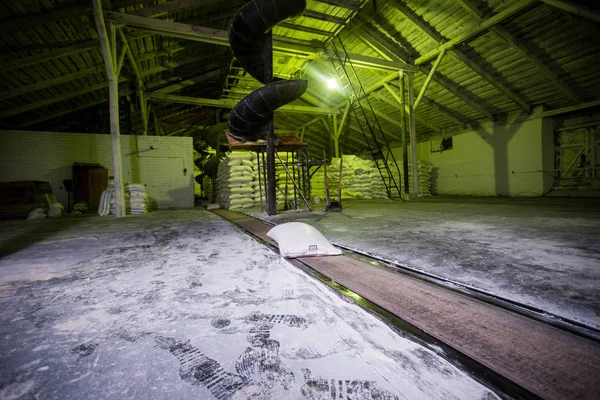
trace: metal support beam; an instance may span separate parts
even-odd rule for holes
[[[112,54],[106,27],[104,20],[101,0],[93,0],[94,10],[94,17],[100,41],[107,74],[109,89],[109,105],[112,147],[113,175],[115,190],[115,199],[116,217],[123,217],[125,214],[125,203],[123,181],[122,160],[120,138],[118,92],[118,79],[116,76],[117,60]]]

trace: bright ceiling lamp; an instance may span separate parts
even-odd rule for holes
[[[337,89],[339,88],[338,81],[336,78],[331,77],[327,79],[327,84],[328,88],[333,89]]]

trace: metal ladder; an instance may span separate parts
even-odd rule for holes
[[[400,170],[389,145],[389,141],[381,127],[370,102],[351,62],[341,38],[338,36],[331,41],[332,48],[334,53],[330,59],[342,89],[345,94],[362,133],[370,153],[376,165],[384,184],[389,198],[401,198]],[[335,43],[338,39],[340,51]]]

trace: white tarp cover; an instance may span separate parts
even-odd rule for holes
[[[335,247],[316,229],[312,226],[304,223],[296,222],[291,222],[278,225],[270,230],[267,235],[278,243],[281,256],[288,258],[292,258],[308,256],[341,255],[341,250]]]

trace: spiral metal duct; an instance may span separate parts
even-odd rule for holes
[[[246,71],[265,86],[249,94],[234,107],[230,114],[228,125],[231,136],[240,141],[254,141],[265,136],[263,127],[271,120],[274,110],[300,97],[307,89],[308,81],[300,79],[296,80],[280,80],[270,83],[272,79],[272,70],[266,66],[272,64],[272,38],[271,29],[278,23],[286,19],[301,15],[306,7],[306,0],[254,0],[241,7],[233,18],[229,28],[229,39],[232,51],[237,60]]]

